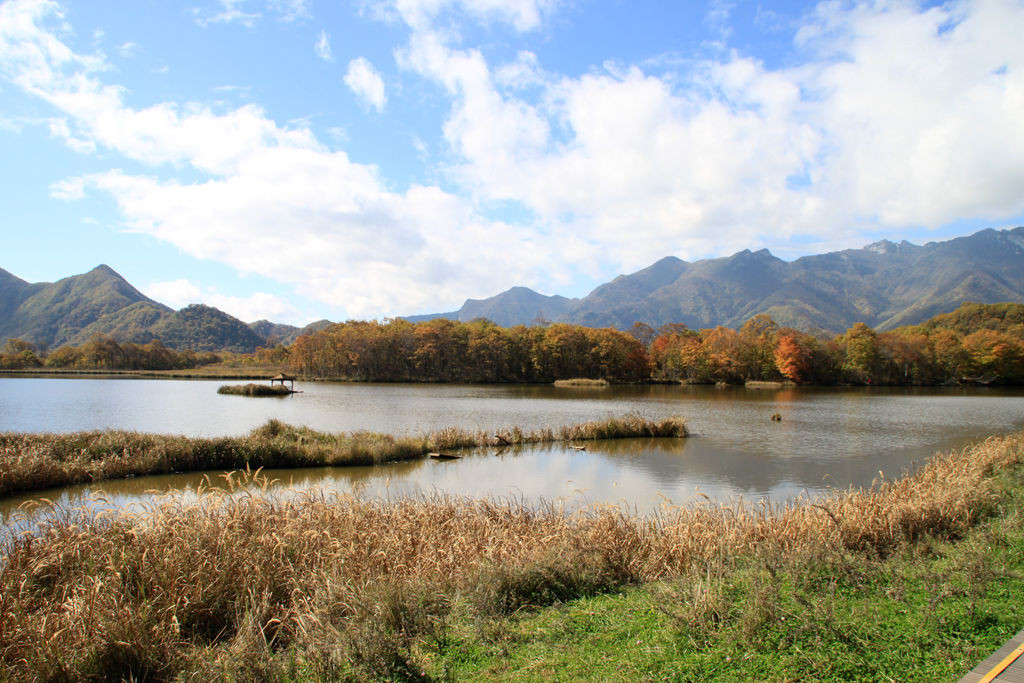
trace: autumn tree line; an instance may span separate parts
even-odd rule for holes
[[[0,368],[11,370],[25,370],[44,367],[55,369],[78,370],[168,370],[189,369],[221,362],[223,356],[208,352],[178,351],[165,347],[158,339],[144,345],[131,342],[118,342],[110,338],[96,337],[79,346],[65,345],[48,352],[20,339],[9,339],[0,351]]]
[[[251,365],[281,367],[303,378],[366,381],[541,383],[581,377],[606,379],[613,382],[673,381],[738,384],[750,381],[789,381],[802,384],[865,384],[1024,383],[1024,304],[965,304],[961,308],[918,325],[880,333],[859,322],[838,336],[816,335],[780,325],[764,314],[753,317],[738,330],[724,327],[693,330],[677,323],[656,328],[638,322],[627,332],[610,328],[592,328],[562,323],[502,328],[484,319],[465,323],[444,319],[415,323],[399,319],[380,322],[348,321],[299,337],[292,345],[261,349],[247,356],[226,355]],[[143,346],[96,338],[81,347],[62,347],[40,358],[30,346],[11,339],[0,356],[2,367],[28,367],[24,363],[63,368],[184,369],[220,360],[216,355],[171,351],[155,341]]]
[[[919,325],[880,333],[859,322],[839,336],[815,335],[779,325],[766,315],[757,315],[737,330],[721,327],[693,331],[684,325],[667,325],[657,329],[639,322],[628,332],[557,323],[543,326],[501,328],[483,319],[465,324],[445,319],[415,324],[404,321],[342,323],[300,338],[288,348],[258,351],[265,361],[282,363],[300,376],[370,381],[545,382],[582,376],[620,382],[657,380],[736,384],[754,380],[820,384],[938,384],[955,382],[1024,383],[1024,306],[1016,304],[966,304],[957,311]]]

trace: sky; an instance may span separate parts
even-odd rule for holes
[[[107,263],[145,294],[174,308],[205,302],[248,322],[263,319],[299,325],[315,320],[375,319],[458,309],[466,298],[486,298],[519,284],[549,295],[584,296],[595,286],[673,254],[689,261],[766,248],[784,260],[891,239],[923,243],[1024,222],[1024,0],[953,1],[948,3],[628,0],[5,0],[0,15],[0,267],[29,282],[51,282]]]

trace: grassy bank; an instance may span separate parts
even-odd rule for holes
[[[209,489],[194,504],[166,498],[141,516],[59,515],[37,538],[21,537],[8,543],[0,576],[0,679],[178,678],[522,678],[776,680],[952,680],[1016,630],[1024,597],[1024,531],[1022,527],[1024,432],[934,459],[907,478],[785,505],[705,505],[668,509],[653,517],[636,517],[618,508],[598,507],[573,513],[506,502],[430,499],[385,503],[315,492],[278,500]],[[532,607],[562,604],[536,613]]]
[[[459,680],[506,680],[849,681],[954,682],[1001,646],[1024,625],[1024,518],[1024,478],[1020,472],[1003,480],[1017,489],[1008,491],[1002,511],[955,541],[936,539],[901,546],[887,557],[833,551],[818,557],[767,552],[685,572],[683,576],[517,614],[507,619],[452,619],[441,648],[424,640],[412,647],[413,657],[431,677]]]
[[[194,438],[111,430],[60,434],[0,433],[0,496],[18,492],[139,475],[214,470],[360,465],[421,458],[430,452],[472,447],[649,436],[684,437],[687,433],[683,419],[649,420],[633,415],[550,429],[526,431],[516,427],[493,433],[448,428],[419,436],[397,436],[368,432],[330,434],[271,420],[242,437]]]

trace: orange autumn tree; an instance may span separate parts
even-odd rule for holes
[[[808,381],[812,367],[812,353],[805,340],[801,339],[802,335],[794,332],[780,335],[774,354],[774,361],[779,372],[785,377],[793,382],[800,383]]]

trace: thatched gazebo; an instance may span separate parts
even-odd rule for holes
[[[271,386],[273,387],[276,382],[280,382],[282,387],[286,381],[290,383],[290,389],[294,392],[294,386],[295,378],[284,374],[285,373],[281,373],[276,376],[270,379]]]

